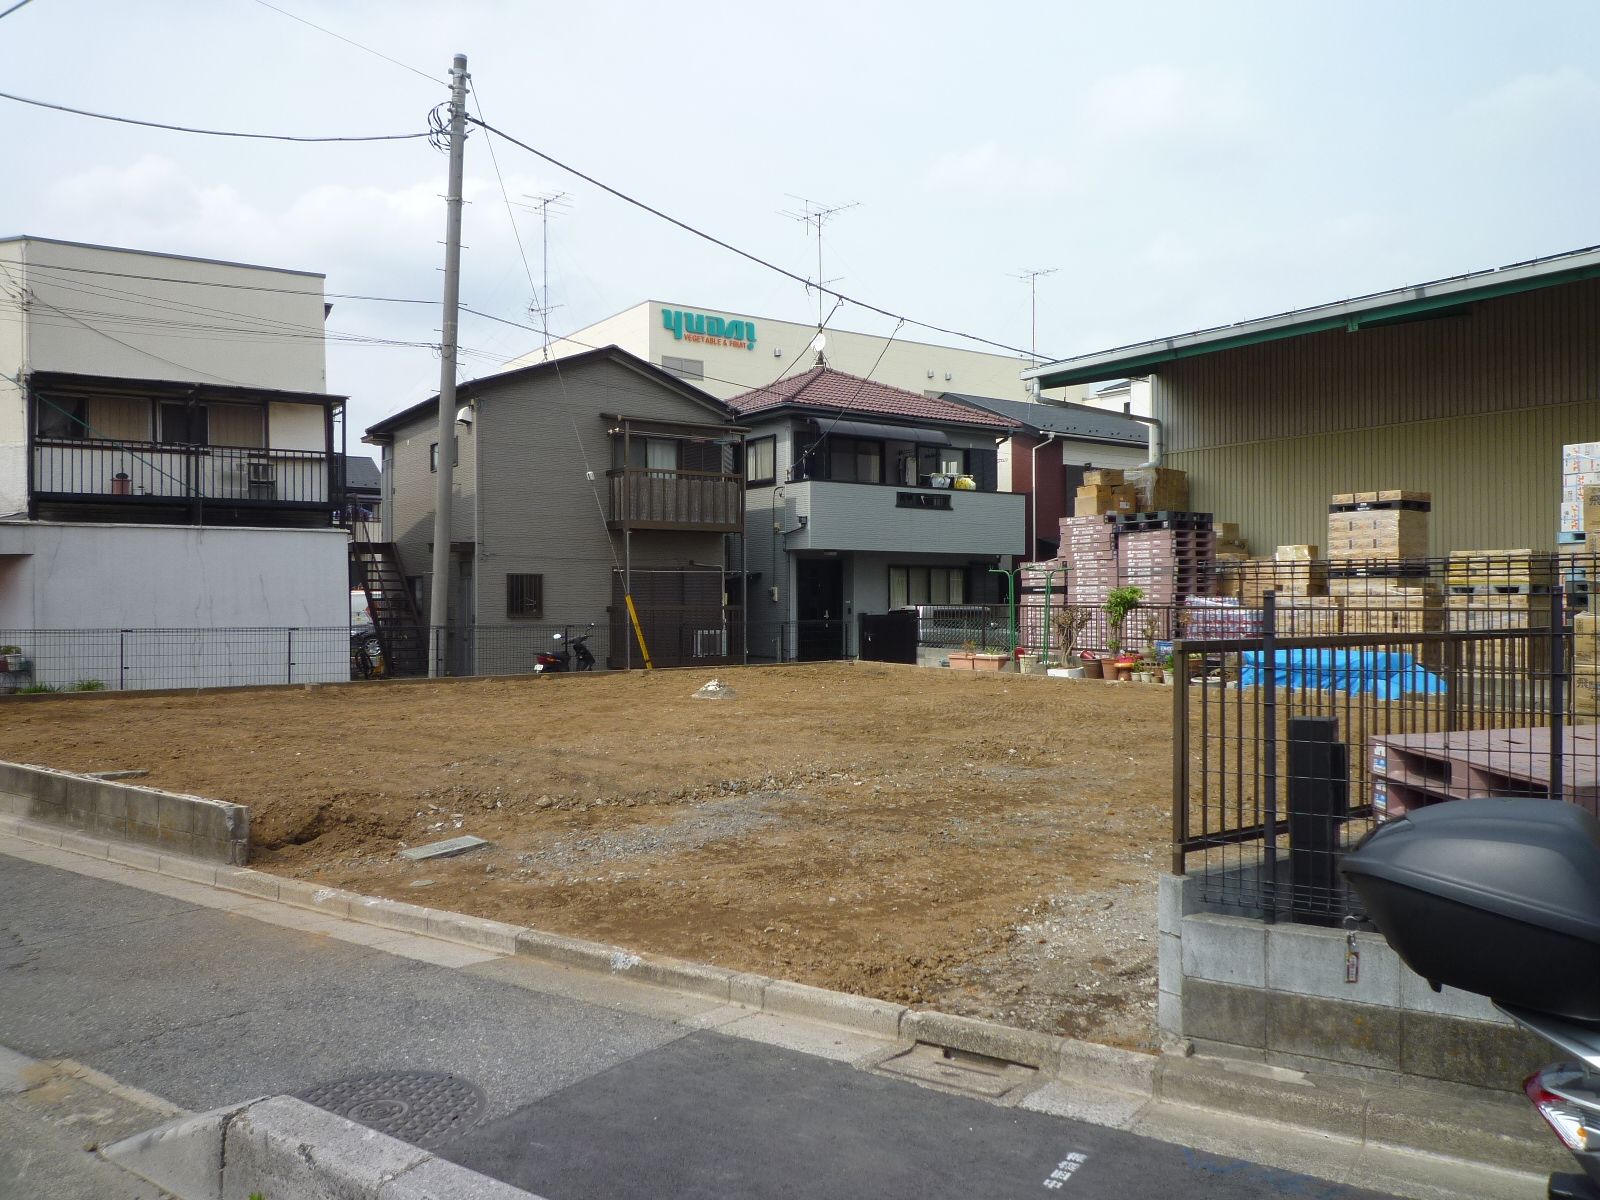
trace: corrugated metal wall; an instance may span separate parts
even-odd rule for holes
[[[1348,333],[1325,332],[1189,359],[1164,366],[1155,378],[1154,409],[1166,426],[1167,464],[1191,472],[1191,505],[1241,525],[1254,553],[1269,553],[1278,543],[1325,543],[1327,498],[1337,492],[1399,488],[1431,491],[1434,499],[1430,551],[1554,546],[1560,496],[1560,446],[1600,438],[1600,281],[1587,281],[1478,303],[1469,314]]]
[[[1430,553],[1443,554],[1460,549],[1554,548],[1560,498],[1560,449],[1563,444],[1600,439],[1600,400],[1581,403],[1183,452],[1167,456],[1167,465],[1190,472],[1192,507],[1214,513],[1217,520],[1238,522],[1254,554],[1269,554],[1279,544],[1312,543],[1325,547],[1328,498],[1338,492],[1403,488],[1431,492]]]

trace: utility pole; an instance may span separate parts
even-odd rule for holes
[[[825,294],[823,290],[828,282],[823,275],[823,261],[822,228],[827,221],[839,213],[859,206],[859,201],[825,208],[803,197],[792,196],[803,201],[803,209],[798,212],[783,211],[779,214],[804,223],[810,231],[813,227],[816,233],[818,266],[816,282],[818,306],[818,328],[820,333],[825,319]]]
[[[1058,268],[1049,269],[1024,269],[1013,277],[1027,281],[1030,287],[1031,326],[1030,339],[1030,365],[1035,366],[1039,365],[1037,351],[1037,278],[1051,275],[1057,272]]]
[[[466,135],[467,56],[455,55],[452,68],[449,131],[449,159],[439,402],[437,430],[437,485],[429,617],[430,629],[429,677],[444,675],[449,616],[454,452],[455,446],[456,386],[464,146]]]

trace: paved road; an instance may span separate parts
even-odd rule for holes
[[[584,1000],[585,978],[440,944],[429,963],[398,949],[396,936],[372,930],[365,946],[251,917],[265,910],[240,897],[225,911],[196,903],[174,884],[162,895],[0,854],[0,1043],[37,1060],[71,1059],[193,1111],[372,1071],[448,1071],[476,1082],[488,1101],[475,1128],[438,1148],[440,1154],[554,1200],[729,1197],[882,1198],[1140,1197],[1371,1196],[1377,1195],[1068,1119],[932,1089],[867,1069],[852,1036],[772,1025],[735,1037],[706,1003],[655,999],[632,1007],[609,990]],[[0,1149],[0,1196],[50,1195],[3,1173],[16,1166]],[[0,1105],[0,1144],[7,1142],[7,1108]]]

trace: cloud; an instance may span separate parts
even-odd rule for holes
[[[1149,64],[1113,74],[1091,84],[1081,102],[1078,119],[1080,136],[1090,142],[1116,147],[1141,142],[1201,138],[1212,141],[1222,137],[1232,141],[1255,124],[1255,112],[1241,83],[1226,77],[1204,77],[1168,66]]]
[[[1568,66],[1551,72],[1521,76],[1464,105],[1459,112],[1460,121],[1470,135],[1499,142],[1525,143],[1529,138],[1541,141],[1568,133],[1575,125],[1591,124],[1600,118],[1600,86],[1584,72]]]

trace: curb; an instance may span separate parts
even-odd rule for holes
[[[1234,1115],[1312,1133],[1350,1138],[1379,1147],[1446,1156],[1459,1163],[1544,1172],[1557,1167],[1565,1155],[1552,1145],[1535,1115],[1509,1103],[1435,1094],[1421,1088],[1379,1087],[1343,1077],[1320,1075],[1293,1083],[1243,1062],[1146,1054],[936,1011],[914,1009],[880,1000],[663,956],[634,954],[624,948],[273,876],[257,870],[214,865],[179,855],[158,855],[0,814],[0,834],[373,926],[674,991],[772,1016],[808,1020],[907,1048],[920,1043],[1036,1068],[1040,1082],[1118,1093],[1153,1113],[1165,1106]],[[411,1193],[386,1192],[381,1200],[397,1200]]]
[[[275,1096],[180,1118],[107,1147],[100,1153],[106,1159],[184,1200],[219,1200],[260,1192],[275,1197],[339,1196],[340,1200],[540,1200],[534,1195],[455,1164],[419,1148],[289,1096]]]

